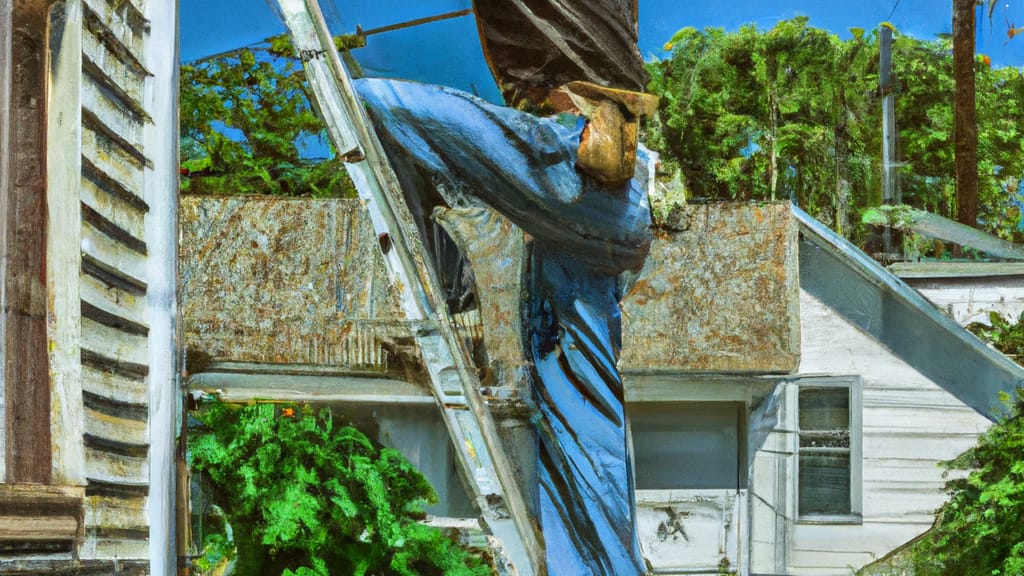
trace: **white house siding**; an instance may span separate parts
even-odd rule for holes
[[[953,458],[973,445],[978,435],[991,424],[985,417],[970,409],[809,294],[800,292],[802,347],[800,375],[861,375],[863,384],[862,488],[863,523],[848,525],[803,524],[794,521],[796,494],[792,479],[794,435],[782,431],[795,429],[795,414],[786,414],[778,421],[786,423],[761,450],[780,449],[784,456],[776,462],[755,462],[755,492],[773,494],[786,502],[776,508],[786,511],[785,556],[784,569],[786,574],[803,575],[845,574],[879,558],[928,529],[933,521],[933,512],[944,501],[941,461]],[[755,507],[753,573],[766,571],[759,561],[760,554],[775,554],[776,548],[766,549],[779,536],[774,517],[764,518],[768,506]],[[790,480],[782,484],[770,477],[773,470],[758,469],[760,463],[779,465],[778,476]],[[792,406],[796,387],[789,384],[785,400]]]
[[[165,177],[176,169],[174,117],[163,109],[174,107],[174,14],[142,0],[81,0],[80,76],[81,128],[79,191],[81,263],[81,384],[84,409],[85,537],[80,554],[85,559],[151,560],[151,522],[166,524],[166,518],[152,519],[151,448],[173,442],[173,427],[151,432],[152,399],[173,385],[174,241],[176,179]],[[169,501],[170,463],[160,471],[160,498]],[[172,538],[165,531],[156,533],[155,549],[165,548]],[[152,41],[160,36],[160,59],[149,55]],[[169,450],[162,450],[161,457],[170,460]]]
[[[989,323],[988,318],[990,312],[997,312],[1016,320],[1024,311],[1024,276],[998,277],[932,279],[924,278],[905,278],[904,280],[960,324],[965,326],[974,322]]]

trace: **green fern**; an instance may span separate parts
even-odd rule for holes
[[[437,496],[425,477],[395,450],[380,448],[355,428],[336,426],[328,408],[315,413],[310,406],[259,404],[241,407],[211,400],[195,415],[202,425],[189,440],[191,469],[202,472],[233,530],[237,557],[236,574],[281,574],[285,576],[324,576],[335,574],[486,576],[492,570],[437,530],[420,524],[426,504],[436,502]]]

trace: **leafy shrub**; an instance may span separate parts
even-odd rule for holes
[[[192,469],[204,473],[231,527],[237,552],[236,575],[324,576],[328,574],[422,576],[488,576],[491,570],[438,531],[417,522],[425,516],[424,505],[438,498],[426,478],[395,450],[377,447],[356,428],[335,426],[328,408],[314,414],[312,408],[258,404],[241,407],[213,400],[195,415],[203,425],[189,440]]]
[[[958,458],[946,464],[951,470],[972,470],[966,477],[953,479],[946,484],[952,498],[940,509],[936,526],[920,544],[915,554],[915,572],[918,576],[939,575],[959,576],[992,575],[1006,576],[1024,574],[1024,458],[1024,390],[1018,390],[1012,415],[989,429],[980,439],[976,446]]]
[[[994,346],[1005,354],[1024,358],[1024,313],[1021,314],[1016,323],[1012,323],[1009,318],[995,312],[990,312],[989,317],[990,325],[979,323],[973,323],[967,327],[973,333]]]

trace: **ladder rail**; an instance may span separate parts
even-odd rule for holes
[[[458,337],[420,234],[405,202],[398,181],[367,118],[350,77],[337,52],[317,0],[276,0],[289,30],[329,132],[366,207],[376,233],[389,235],[391,248],[383,252],[386,266],[407,318],[416,324],[416,341],[430,377],[430,384],[450,435],[462,475],[466,479],[488,530],[499,539],[516,573],[526,576],[545,574],[542,544],[499,439],[494,422],[479,390],[479,382],[466,349]]]

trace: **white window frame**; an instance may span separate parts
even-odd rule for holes
[[[863,426],[862,422],[863,404],[862,380],[860,376],[824,376],[801,378],[795,381],[796,386],[794,418],[796,424],[794,438],[795,443],[793,483],[795,487],[794,502],[798,524],[861,524],[863,519]],[[849,391],[850,477],[850,514],[804,514],[800,512],[800,458],[799,399],[801,390],[814,388],[844,388]]]

